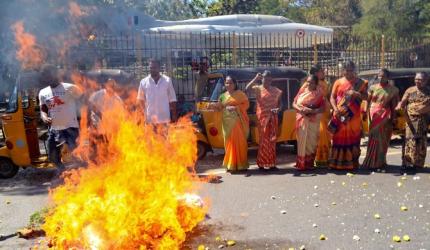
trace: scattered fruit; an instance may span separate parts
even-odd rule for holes
[[[228,240],[227,242],[227,246],[233,246],[237,243],[233,240]]]
[[[392,240],[395,242],[401,242],[401,240],[400,236],[395,235],[395,236],[392,237]]]
[[[409,240],[410,242],[410,238],[409,235],[404,235],[403,238],[403,240],[408,242]]]
[[[202,244],[200,245],[199,245],[197,249],[200,250],[205,250],[205,246]]]

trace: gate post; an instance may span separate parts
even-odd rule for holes
[[[142,66],[142,55],[141,38],[141,32],[137,32],[135,36],[136,41],[135,46],[136,53],[137,65],[138,67]]]
[[[315,66],[318,62],[318,54],[317,41],[317,37],[316,32],[314,32],[313,37],[314,55],[313,53],[313,63]]]
[[[237,64],[237,51],[236,36],[236,32],[233,32],[233,40],[232,57],[232,62],[233,66],[236,66]]]
[[[381,37],[381,53],[380,64],[380,68],[384,68],[385,66],[385,37],[383,34]]]

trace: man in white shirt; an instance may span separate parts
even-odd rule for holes
[[[103,88],[93,93],[89,98],[89,107],[90,121],[95,128],[102,118],[104,114],[109,115],[113,115],[117,112],[123,112],[124,104],[120,96],[116,93],[118,88],[116,83],[114,79],[109,78],[104,84]]]
[[[115,133],[111,126],[108,131],[104,126],[108,121],[109,123],[113,120],[121,120],[122,116],[121,116],[125,110],[124,104],[121,98],[117,93],[118,87],[114,79],[109,79],[104,83],[103,88],[93,93],[89,98],[89,108],[88,113],[89,129],[90,137],[89,135],[90,149],[90,159],[97,163],[107,158],[108,149],[107,151],[109,134]]]
[[[79,125],[77,117],[77,101],[82,95],[82,90],[73,84],[60,82],[58,78],[58,73],[56,67],[52,65],[44,65],[42,68],[40,81],[43,86],[48,86],[39,91],[39,102],[41,113],[41,118],[43,122],[49,125],[48,140],[47,142],[49,159],[59,167],[62,168],[63,166],[60,153],[61,147],[65,142],[70,151],[77,147],[76,141],[79,135]]]
[[[160,74],[160,63],[152,58],[149,62],[150,75],[143,79],[141,81],[139,86],[137,99],[138,99],[141,109],[144,113],[147,123],[158,125],[159,124],[166,124],[177,119],[176,108],[176,103],[177,101],[176,96],[171,79],[167,76]]]

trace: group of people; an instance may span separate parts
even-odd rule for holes
[[[41,85],[47,86],[39,91],[39,102],[41,113],[41,119],[49,128],[48,132],[47,147],[49,159],[59,168],[64,168],[61,155],[61,150],[63,145],[67,145],[68,150],[71,151],[77,147],[77,140],[79,136],[79,132],[78,109],[79,103],[86,102],[88,105],[88,123],[91,133],[90,144],[92,145],[90,155],[103,154],[102,150],[97,150],[97,146],[101,147],[106,140],[106,134],[103,127],[100,122],[104,116],[108,116],[112,115],[111,111],[116,112],[121,107],[125,108],[125,105],[120,95],[121,91],[114,79],[110,78],[103,82],[101,89],[91,94],[86,101],[84,99],[84,91],[78,86],[74,84],[66,83],[60,81],[58,71],[55,66],[47,64],[43,66],[41,70],[40,81]],[[149,60],[149,67],[150,74],[140,81],[136,102],[141,112],[144,114],[146,123],[153,124],[157,127],[162,127],[166,124],[176,120],[176,96],[171,79],[167,76],[160,73],[161,69],[160,64],[157,60]]]
[[[393,128],[397,121],[396,112],[402,109],[405,113],[406,125],[403,165],[409,167],[423,167],[427,149],[427,128],[429,123],[430,103],[430,86],[427,73],[417,73],[415,80],[416,86],[409,88],[399,103],[399,90],[388,81],[389,73],[385,68],[380,70],[377,83],[369,87],[367,81],[357,77],[355,64],[350,61],[343,65],[343,77],[336,81],[330,90],[325,78],[324,69],[318,65],[312,66],[308,76],[294,99],[293,106],[296,112],[297,157],[296,168],[300,170],[308,170],[318,166],[327,166],[332,169],[351,170],[359,167],[360,143],[362,136],[362,115],[368,116],[369,128],[369,137],[366,157],[361,166],[365,168],[383,168],[386,164],[386,156]],[[41,82],[47,86],[39,92],[42,120],[49,125],[48,153],[52,162],[62,167],[59,145],[66,143],[70,149],[74,149],[79,132],[79,126],[76,114],[76,101],[83,96],[83,91],[74,84],[60,83],[55,66],[47,65],[41,70]],[[249,167],[248,154],[249,119],[247,113],[249,101],[246,93],[238,89],[237,80],[227,75],[224,84],[224,91],[216,102],[209,105],[212,109],[222,111],[222,131],[224,139],[225,153],[223,165],[230,172],[245,170]],[[272,74],[268,70],[258,74],[246,85],[245,92],[255,94],[257,104],[256,111],[258,130],[258,153],[256,163],[260,170],[277,169],[276,152],[276,144],[278,132],[278,112],[280,111],[282,91],[272,85]],[[137,101],[148,123],[162,126],[177,119],[176,108],[176,95],[170,78],[160,73],[160,63],[155,60],[149,60],[150,75],[141,80],[138,91]],[[122,105],[121,99],[115,92],[115,80],[109,79],[102,89],[92,94],[89,100],[90,113],[94,116],[89,118],[94,121],[113,105]],[[367,112],[361,112],[362,100],[367,100]]]
[[[363,135],[362,116],[367,116],[369,127],[367,153],[361,167],[371,169],[383,168],[387,165],[386,156],[394,126],[397,124],[397,112],[404,110],[406,122],[405,143],[403,149],[403,166],[407,168],[423,167],[427,149],[427,129],[429,124],[430,102],[430,87],[428,75],[423,72],[417,73],[415,79],[416,86],[410,87],[399,103],[399,90],[389,82],[389,70],[381,69],[376,83],[369,87],[367,81],[357,77],[355,64],[350,61],[343,64],[343,77],[335,81],[331,89],[325,80],[324,69],[318,65],[312,66],[308,76],[294,99],[293,106],[296,112],[297,157],[296,164],[297,170],[309,170],[319,166],[325,166],[338,170],[352,170],[359,167],[360,143]],[[222,126],[225,145],[224,167],[231,172],[246,170],[249,166],[247,154],[247,141],[249,130],[249,120],[247,114],[249,100],[245,92],[237,89],[237,83],[231,76],[227,76],[225,82],[225,92],[220,96],[219,101],[211,106],[215,109],[222,111]],[[278,131],[278,114],[280,107],[282,91],[271,85],[272,79],[270,71],[266,71],[262,74],[258,74],[247,84],[245,91],[254,93],[256,97],[256,113],[258,125],[258,153],[256,163],[259,169],[276,169],[276,142]],[[367,100],[366,111],[362,111],[362,101]]]

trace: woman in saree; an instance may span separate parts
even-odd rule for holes
[[[219,97],[219,101],[213,105],[215,109],[222,110],[222,130],[224,139],[225,153],[223,165],[227,170],[229,172],[233,172],[242,170],[246,170],[249,166],[248,159],[248,150],[247,141],[249,130],[249,122],[247,114],[247,110],[249,107],[249,102],[245,93],[237,89],[237,82],[231,77],[227,75],[225,82],[225,87],[226,91]]]
[[[331,143],[331,136],[328,130],[327,125],[330,118],[330,108],[331,110],[330,104],[327,100],[329,99],[330,94],[328,85],[325,79],[325,75],[324,70],[320,65],[313,65],[310,70],[310,75],[315,75],[318,79],[318,86],[322,89],[324,97],[326,100],[326,105],[324,113],[322,113],[320,122],[319,133],[319,138],[317,150],[316,152],[315,163],[316,166],[327,166]]]
[[[256,162],[260,170],[261,169],[276,169],[276,143],[278,127],[278,116],[277,114],[280,107],[280,102],[282,91],[271,85],[272,79],[271,72],[266,70],[263,74],[257,74],[255,78],[246,86],[246,90],[251,89],[255,93],[257,101],[256,116],[257,114],[259,137],[259,145],[257,158]],[[255,85],[256,81],[262,81],[262,85]]]
[[[382,68],[379,73],[378,78],[379,82],[371,86],[368,92],[367,109],[367,113],[369,116],[369,136],[366,156],[361,167],[372,169],[382,168],[386,166],[386,156],[392,133],[394,123],[396,120],[396,115],[395,108],[399,100],[398,96],[399,90],[393,85],[389,84],[388,78],[389,70]]]
[[[297,156],[296,167],[300,170],[306,170],[313,169],[316,151],[318,143],[319,132],[321,116],[325,109],[325,99],[323,89],[318,84],[318,78],[314,75],[310,75],[307,80],[299,91],[294,100],[293,107],[297,111],[296,118],[297,148]]]
[[[397,107],[398,110],[402,109],[405,113],[406,125],[405,140],[403,160],[403,167],[407,169],[412,169],[424,167],[427,150],[427,130],[430,117],[430,93],[429,76],[424,72],[416,73],[415,80],[416,86],[411,87],[406,90],[401,101]]]
[[[367,81],[357,78],[355,71],[355,64],[351,61],[347,61],[343,68],[343,77],[339,79],[334,83],[330,99],[333,110],[333,115],[328,125],[329,131],[333,134],[332,141],[332,146],[329,158],[329,168],[341,170],[352,170],[358,168],[359,164],[360,148],[360,142],[362,134],[361,113],[361,103],[363,99],[367,98]]]

